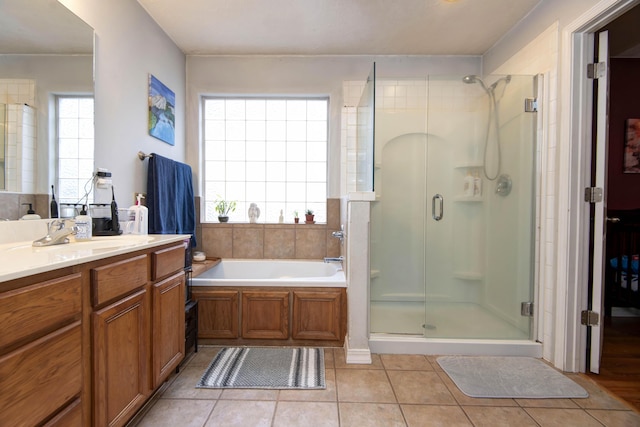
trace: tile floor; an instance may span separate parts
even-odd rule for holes
[[[492,426],[559,426],[566,427],[611,426],[640,426],[640,414],[581,374],[567,375],[585,388],[591,396],[586,399],[485,399],[470,398],[462,394],[438,365],[435,356],[409,355],[373,355],[372,365],[346,365],[343,349],[325,349],[327,390],[243,390],[195,389],[195,385],[217,351],[217,347],[201,346],[197,354],[190,357],[177,374],[172,376],[155,399],[145,409],[145,413],[130,424],[141,427],[281,426],[343,426],[367,427],[372,426]]]

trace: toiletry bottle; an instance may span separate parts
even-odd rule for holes
[[[472,176],[470,171],[467,171],[467,173],[464,179],[464,196],[468,197],[472,197],[474,194],[474,177]]]
[[[91,240],[92,236],[92,231],[93,225],[91,216],[87,214],[87,206],[83,205],[80,215],[76,216],[75,221],[75,226],[77,227],[77,231],[75,237],[75,241],[87,241]]]
[[[130,225],[131,223],[130,234],[148,234],[148,207],[141,205],[141,200],[144,196],[141,194],[136,194],[136,204],[130,207],[128,212],[129,220]]]
[[[32,220],[41,219],[40,215],[36,214],[32,207],[32,203],[24,203],[21,205],[28,205],[29,207],[27,213],[20,218],[22,220]]]
[[[481,197],[482,195],[482,179],[479,175],[478,171],[476,171],[473,180],[473,196],[477,197]]]

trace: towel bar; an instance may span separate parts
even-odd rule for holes
[[[137,154],[139,159],[142,161],[144,161],[145,158],[149,158],[153,156],[152,154],[145,154],[144,152],[140,151]]]

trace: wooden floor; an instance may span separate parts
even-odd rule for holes
[[[632,405],[640,412],[640,317],[606,317],[605,322],[604,337],[600,371],[600,374],[589,374],[590,377],[600,385]]]

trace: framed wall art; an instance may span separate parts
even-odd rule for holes
[[[149,135],[161,140],[171,145],[175,145],[175,93],[166,86],[151,74],[149,74],[149,113],[148,122]]]

